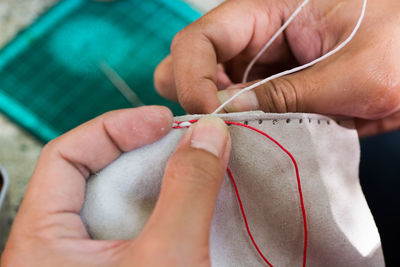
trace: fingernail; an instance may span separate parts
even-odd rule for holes
[[[254,91],[249,91],[240,95],[229,103],[224,108],[226,112],[237,112],[254,110],[258,110],[259,108],[259,104],[258,100]],[[238,92],[241,90],[239,89],[235,89],[232,88],[224,90],[218,92],[217,94],[218,98],[222,104]]]
[[[226,145],[228,138],[228,132],[227,127],[225,123],[222,119],[216,117],[208,116],[200,119],[197,123],[193,125],[190,143],[191,147],[204,150],[209,152],[220,158],[222,157],[225,151]]]

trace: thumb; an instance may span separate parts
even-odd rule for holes
[[[176,249],[181,253],[190,253],[190,249],[203,244],[203,248],[208,248],[208,241],[211,223],[218,194],[228,163],[231,147],[229,132],[224,121],[215,117],[204,117],[188,129],[174,153],[167,164],[159,199],[151,216],[142,234],[152,240],[156,240],[160,243],[168,244],[168,247]]]
[[[304,78],[304,72],[302,72],[302,77],[296,74],[289,75],[272,80],[240,95],[225,106],[224,109],[227,112],[238,112],[254,110],[262,110],[265,112],[284,113],[289,112],[307,112],[302,105],[300,93],[304,93],[304,90],[308,89],[307,83]],[[222,104],[244,88],[249,86],[254,83],[258,82],[258,80],[253,82],[236,84],[218,92],[217,94],[218,98]]]
[[[339,115],[369,119],[378,119],[397,110],[400,97],[397,90],[391,86],[387,86],[385,81],[390,79],[382,79],[384,73],[379,71],[372,75],[369,67],[360,56],[352,54],[350,58],[339,54],[307,69],[272,80],[240,95],[224,107],[225,112],[239,112],[253,110],[261,110],[268,112],[284,113],[289,112],[300,112]],[[217,93],[218,99],[222,104],[239,91],[257,81],[245,84],[237,84]],[[337,60],[338,56],[344,59]]]

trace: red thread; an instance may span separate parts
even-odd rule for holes
[[[304,231],[304,238],[303,261],[303,267],[307,266],[306,265],[307,249],[308,235],[307,224],[305,207],[304,203],[300,177],[297,163],[293,155],[276,140],[264,132],[251,126],[237,122],[226,121],[226,124],[230,125],[234,125],[244,127],[252,130],[264,136],[274,143],[289,156],[295,168],[298,189],[301,208],[303,221]],[[251,233],[241,199],[239,193],[237,185],[230,169],[228,167],[227,171],[232,182],[235,190],[236,195],[243,218],[247,232],[255,248],[259,254],[268,266],[273,267],[273,266],[263,254],[256,243],[256,242]],[[175,122],[177,126],[172,127],[175,129],[184,128],[178,125],[182,122]],[[190,123],[194,123],[199,120],[191,120]]]
[[[228,168],[227,167],[227,171],[234,187],[236,195],[243,218],[247,232],[255,248],[264,261],[266,262],[268,266],[273,267],[273,266],[263,254],[256,243],[250,230],[243,206],[237,186],[234,178],[230,169]]]
[[[264,132],[251,126],[244,124],[236,122],[225,122],[229,125],[236,125],[248,128],[261,134],[273,142],[282,150],[289,156],[295,168],[297,182],[300,201],[303,220],[304,232],[304,238],[303,261],[303,267],[307,266],[306,265],[307,248],[308,236],[307,224],[305,207],[304,203],[300,177],[297,163],[295,159],[291,153],[280,144],[280,143]],[[251,235],[250,231],[247,226],[246,227],[249,235],[252,240],[253,244],[260,255],[269,266],[273,266],[265,258],[259,249]],[[246,224],[246,216],[241,206],[242,213],[245,223]],[[230,173],[231,179],[233,182],[233,175],[232,177],[229,168],[228,170],[228,174]],[[241,199],[237,190],[237,196],[238,200]]]

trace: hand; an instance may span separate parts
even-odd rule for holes
[[[400,128],[400,38],[398,34],[400,27],[400,2],[396,0],[373,1],[369,0],[363,23],[353,40],[341,51],[316,65],[303,71],[274,80],[238,98],[224,109],[228,112],[234,112],[260,109],[267,112],[306,112],[355,117],[358,130],[362,136]],[[155,74],[155,85],[160,94],[170,99],[178,100],[187,112],[194,113],[210,113],[245,84],[240,84],[247,64],[289,17],[302,1],[298,0],[229,0],[182,30],[174,39],[171,46],[171,54],[159,65]],[[249,80],[253,81],[311,61],[326,53],[345,40],[353,30],[361,12],[363,0],[339,1],[326,0],[316,1],[311,0],[287,29],[266,52],[252,69]]]
[[[172,125],[172,116],[170,111],[161,107],[145,107],[134,109],[114,111],[103,115],[50,142],[43,150],[14,223],[1,263],[2,267],[15,266],[182,266],[210,266],[209,253],[209,232],[217,195],[226,169],[230,151],[230,139],[225,122],[216,118],[203,118],[188,130],[167,165],[160,195],[153,213],[141,234],[134,240],[91,240],[79,216],[84,199],[86,180],[90,174],[98,171],[114,160],[122,153],[154,142],[169,132]]]

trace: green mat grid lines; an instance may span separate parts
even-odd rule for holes
[[[23,32],[0,52],[0,110],[41,139],[47,141],[100,114],[113,109],[127,108],[132,106],[101,70],[100,63],[105,63],[122,77],[144,104],[154,104],[165,105],[171,108],[175,114],[179,115],[184,113],[177,103],[173,103],[162,98],[154,91],[153,80],[153,72],[157,64],[168,54],[171,40],[178,31],[197,18],[199,14],[184,3],[178,0],[154,0],[150,1],[130,0],[121,0],[113,2],[98,2],[83,0],[66,0],[59,3],[40,18],[30,27]]]

